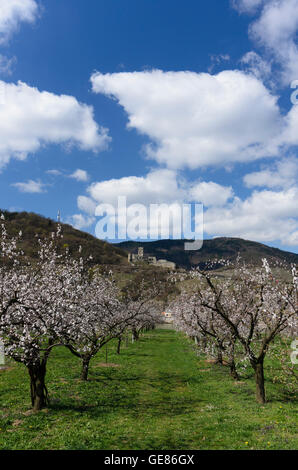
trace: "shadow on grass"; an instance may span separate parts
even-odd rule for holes
[[[125,352],[121,353],[123,357],[124,356],[129,357],[136,356],[136,354],[133,350],[132,352],[124,351]],[[138,357],[154,357],[154,354],[139,353],[138,351]]]
[[[99,371],[93,370],[90,378],[89,382],[105,383],[105,381],[114,382],[115,384],[119,383],[119,386],[133,382],[138,382],[140,389],[145,387],[149,385],[155,384],[157,389],[162,390],[170,386],[173,391],[176,387],[184,384],[193,385],[199,384],[203,381],[203,377],[199,375],[200,374],[191,376],[171,373],[172,374],[160,372],[155,376],[147,375],[143,373],[124,375],[118,376],[114,373],[109,373],[108,371],[104,370]]]
[[[80,381],[77,391],[80,395],[76,404],[66,390],[66,396],[61,396],[61,402],[49,404],[52,411],[73,411],[85,413],[95,418],[99,416],[117,411],[121,414],[129,414],[135,419],[141,416],[168,416],[172,417],[193,412],[203,400],[197,397],[191,396],[191,390],[188,386],[197,385],[203,381],[204,377],[158,371],[156,375],[149,375],[143,372],[134,374],[129,370],[126,376],[121,370],[114,371],[104,370],[92,370],[89,381],[85,383]]]
[[[127,402],[124,397],[113,397],[113,404],[109,401],[104,402],[104,401],[93,404],[68,404],[64,402],[58,403],[50,403],[49,410],[59,413],[60,412],[77,412],[87,414],[91,418],[97,418],[106,414],[118,412],[121,412],[126,415],[128,411],[131,418],[136,419],[141,415],[143,417],[176,417],[179,415],[184,415],[191,414],[202,402],[202,400],[189,398],[181,400],[182,399],[170,400],[166,403],[163,398],[156,400],[150,400],[139,402],[136,400],[135,402],[131,401]]]

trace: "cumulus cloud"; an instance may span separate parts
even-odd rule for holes
[[[233,191],[231,187],[223,186],[213,182],[208,182],[194,181],[190,183],[179,177],[175,171],[164,169],[153,170],[143,177],[138,177],[132,176],[108,180],[91,184],[87,190],[90,199],[98,203],[105,203],[117,206],[118,196],[125,196],[128,205],[135,204],[142,204],[146,205],[168,203],[166,204],[188,202],[202,203],[207,206],[220,206],[225,204],[233,195]],[[87,204],[87,199],[78,199],[79,207],[83,210],[83,204]]]
[[[71,225],[75,228],[79,230],[86,229],[93,225],[96,221],[95,217],[86,216],[82,214],[75,214],[67,218],[66,222]]]
[[[128,114],[128,128],[133,128],[149,138],[151,142],[145,149],[148,156],[168,168],[153,171],[143,177],[130,177],[96,183],[88,187],[88,200],[99,203],[104,202],[113,204],[117,195],[125,195],[130,203],[166,202],[170,204],[194,201],[205,204],[205,231],[207,236],[236,236],[263,242],[278,241],[284,245],[295,245],[297,241],[298,226],[297,213],[297,159],[293,157],[284,158],[288,151],[298,144],[298,106],[293,106],[287,114],[283,115],[277,103],[278,98],[264,86],[262,79],[271,77],[271,64],[252,51],[242,59],[248,69],[244,71],[225,71],[215,75],[186,72],[165,72],[158,70],[128,73],[107,74],[95,73],[91,79],[94,92],[103,94],[117,100]],[[244,184],[250,188],[260,188],[244,199],[235,196],[232,187],[218,185],[214,182],[197,181],[193,182],[185,181],[178,177],[177,170],[185,167],[196,168],[211,165],[230,166],[237,162],[247,162],[269,157],[275,158],[271,167],[264,165],[261,170],[244,176]]]
[[[297,184],[298,178],[298,158],[288,158],[277,162],[275,165],[266,168],[260,171],[251,173],[244,176],[243,180],[245,184],[248,188],[256,187],[279,188],[288,188]]]
[[[190,184],[189,194],[188,198],[192,201],[200,202],[204,204],[204,206],[210,207],[211,206],[222,206],[226,204],[228,200],[232,198],[234,194],[232,187],[225,187],[216,183],[212,182],[202,182],[198,183]]]
[[[46,192],[46,189],[45,189],[47,185],[43,184],[40,180],[36,181],[32,180],[28,180],[27,182],[20,182],[12,184],[12,186],[17,188],[20,192],[27,193],[41,193]]]
[[[179,191],[175,171],[159,169],[151,172],[144,177],[137,177],[133,176],[114,179],[94,183],[90,185],[87,191],[92,199],[100,203],[102,202],[116,205],[118,196],[126,196],[128,204],[140,203],[145,204],[174,201],[177,199]]]
[[[252,75],[239,71],[225,71],[215,75],[186,72],[165,72],[158,70],[140,72],[107,74],[95,73],[91,79],[94,93],[101,93],[116,99],[128,114],[128,126],[149,137],[152,142],[146,148],[147,156],[172,169],[187,167],[192,169],[208,165],[224,165],[228,163],[245,162],[265,157],[278,155],[278,143],[277,138],[283,125],[283,120],[277,104],[277,98],[268,91],[261,81]]]
[[[128,226],[134,218],[137,212],[140,223],[138,236],[146,239],[149,233],[150,237],[157,238],[159,233],[164,234],[163,238],[169,238],[169,222],[168,218],[170,213],[171,224],[170,233],[180,233],[182,226],[181,214],[183,204],[196,203],[202,203],[207,207],[219,207],[225,204],[233,195],[232,188],[219,185],[213,182],[192,181],[191,183],[179,177],[175,171],[163,169],[153,170],[143,177],[134,176],[108,180],[91,184],[87,190],[88,196],[79,196],[77,201],[79,210],[91,217],[95,215],[100,216],[97,212],[98,207],[103,207],[112,222],[115,216],[119,216],[118,227],[123,228],[122,217],[125,212],[124,208],[118,205],[119,197],[126,198]],[[147,214],[156,210],[160,211],[160,220],[156,216],[147,221]]]
[[[280,141],[287,145],[288,146],[297,146],[298,144],[298,131],[297,133],[298,125],[298,106],[294,105],[289,112],[285,118],[284,126],[283,127],[281,132]]]
[[[265,51],[274,61],[280,65],[282,70],[281,77],[283,83],[287,85],[298,77],[298,47],[297,42],[298,20],[298,0],[265,0],[261,1],[247,0],[234,0],[234,6],[242,13],[256,12],[256,7],[261,6],[260,13],[257,19],[252,22],[249,29],[250,37],[254,40],[256,44],[263,47]]]
[[[232,188],[212,182],[197,181],[191,182],[181,179],[173,170],[155,170],[143,177],[129,177],[104,181],[90,185],[87,190],[88,196],[78,196],[78,208],[91,219],[96,213],[96,206],[102,204],[109,204],[115,209],[110,211],[109,215],[112,221],[114,216],[122,214],[117,212],[117,196],[123,196],[127,197],[127,207],[131,206],[133,217],[139,210],[140,230],[139,235],[145,235],[152,232],[157,234],[161,228],[155,225],[147,227],[146,213],[142,215],[141,204],[148,208],[150,204],[168,204],[171,208],[173,227],[179,231],[179,207],[190,202],[202,202],[205,208],[204,217],[204,230],[207,238],[215,236],[224,236],[237,237],[264,242],[278,241],[284,245],[293,246],[297,245],[298,221],[298,207],[297,203],[298,189],[293,177],[293,187],[286,185],[287,176],[296,169],[297,161],[293,158],[276,164],[275,172],[269,174],[260,172],[246,176],[246,182],[248,186],[266,185],[277,190],[262,189],[254,192],[245,199],[241,199],[235,195]],[[166,226],[167,218],[163,215]],[[273,186],[269,186],[270,178]],[[284,183],[284,188],[280,189]]]
[[[271,63],[263,59],[260,55],[253,51],[250,51],[243,56],[241,60],[242,65],[247,69],[247,71],[251,73],[257,78],[264,81],[269,79],[271,77],[272,69]]]
[[[98,209],[100,206],[108,215],[108,220],[114,224],[115,216],[119,216],[117,225],[118,229],[123,230],[125,223],[122,218],[125,214],[128,222],[127,226],[130,236],[138,238],[147,238],[150,233],[153,238],[158,238],[158,233],[163,233],[165,238],[169,238],[169,222],[167,218],[168,208],[161,207],[160,212],[160,217],[153,217],[150,221],[146,218],[150,211],[150,205],[157,204],[161,205],[166,204],[170,207],[170,211],[172,215],[172,226],[181,231],[180,208],[178,202],[181,202],[186,194],[184,187],[178,182],[176,172],[170,170],[161,169],[152,171],[143,177],[137,177],[133,176],[99,182],[91,184],[87,190],[90,198],[85,198],[81,196],[78,199],[78,206],[89,214],[93,203],[96,207],[95,215],[99,216]],[[118,207],[118,197],[126,198],[127,213],[124,207]],[[132,236],[132,224],[136,217],[138,217],[138,225],[133,232],[134,236]]]
[[[289,189],[280,191],[271,191],[267,190],[259,191],[254,191],[253,194],[244,200],[236,197],[231,203],[222,208],[211,208],[206,211],[204,215],[204,228],[206,232],[214,236],[237,237],[258,241],[268,242],[279,241],[284,245],[296,245],[298,225],[298,207],[297,203],[298,191],[297,186]]]
[[[91,216],[94,216],[97,204],[96,203],[96,202],[89,197],[80,195],[82,196],[78,196],[77,203],[79,209],[84,212]]]
[[[286,239],[286,243],[290,246],[298,246],[298,230],[289,234]]]
[[[4,166],[13,158],[23,160],[27,158],[28,154],[36,152],[44,145],[53,144],[75,145],[81,149],[97,152],[106,148],[110,140],[107,129],[98,126],[94,119],[93,108],[77,101],[74,97],[65,95],[57,95],[31,87],[24,83],[10,84],[0,80],[0,86],[2,101],[0,108],[0,168]]]
[[[89,180],[89,176],[86,170],[78,169],[70,175],[68,176],[73,179],[74,179],[79,182],[86,182]]]
[[[0,44],[8,41],[13,33],[16,31],[20,23],[24,22],[29,23],[33,23],[35,20],[38,13],[38,6],[36,0],[0,0]]]
[[[297,42],[298,20],[298,0],[285,0],[273,1],[267,2],[259,19],[252,25],[250,30],[252,37],[256,39],[259,43],[265,46],[274,56],[276,60],[280,63],[283,68],[283,79],[286,84],[290,81],[298,78],[298,51]]]

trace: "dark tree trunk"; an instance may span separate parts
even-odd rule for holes
[[[223,354],[221,349],[219,347],[217,351],[217,356],[216,363],[220,365],[223,365]]]
[[[234,360],[233,359],[229,365],[230,369],[230,373],[233,378],[238,381],[239,379],[239,377],[236,367]]]
[[[238,381],[240,379],[236,368],[235,357],[236,338],[234,336],[232,343],[231,342],[230,357],[229,365],[230,369],[230,374],[232,377],[233,378]]]
[[[45,382],[46,368],[46,364],[43,362],[40,364],[28,366],[28,370],[30,377],[30,382],[31,400],[32,406],[34,411],[38,411],[42,409],[47,406],[48,402],[48,394]]]
[[[86,381],[88,380],[89,366],[91,357],[84,357],[82,363],[81,376],[81,380]]]
[[[132,336],[133,342],[136,341],[138,341],[139,337],[139,335],[136,329],[133,329],[132,332]]]
[[[263,359],[253,364],[254,372],[255,370],[256,391],[256,398],[257,402],[261,404],[265,404],[266,402],[265,388],[264,369],[264,361]]]
[[[256,388],[256,398],[258,403],[265,404],[266,402],[265,389],[264,370],[263,361],[262,361],[258,363],[257,362],[255,370]]]
[[[120,336],[118,339],[117,350],[117,354],[120,354],[121,348],[122,339]]]

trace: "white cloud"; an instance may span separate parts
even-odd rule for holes
[[[108,180],[91,184],[87,190],[89,198],[81,196],[78,200],[78,207],[85,212],[94,214],[94,207],[91,202],[111,204],[117,208],[118,196],[124,196],[127,200],[127,205],[138,204],[143,204],[147,206],[151,204],[174,203],[191,202],[202,203],[207,206],[223,206],[233,195],[233,191],[231,187],[227,187],[211,182],[207,182],[195,181],[191,183],[178,177],[174,170],[159,169],[153,170],[144,177],[136,177],[134,176]]]
[[[57,169],[50,169],[52,170],[47,170],[46,173],[52,176],[62,176],[74,179],[79,182],[86,182],[90,179],[88,172],[84,170],[80,169],[75,170],[72,174],[67,174],[65,170],[62,171]]]
[[[228,62],[231,60],[230,55],[226,54],[213,55],[213,53],[210,57],[211,61],[211,64],[209,68],[208,67],[208,72],[211,73],[213,72],[214,68],[222,64],[222,62]]]
[[[190,201],[200,202],[209,207],[212,206],[222,206],[226,204],[228,200],[232,198],[234,194],[232,187],[225,187],[213,182],[201,182],[196,184],[191,185],[188,193]]]
[[[277,188],[288,188],[297,184],[298,178],[298,158],[288,158],[277,162],[275,165],[270,167],[271,168],[266,168],[261,171],[255,172],[245,175],[243,179],[246,186],[250,188],[260,186],[258,187]]]
[[[158,217],[148,221],[149,208],[151,204],[167,204],[171,207],[172,215],[174,219],[174,226],[178,227],[179,224],[180,206],[174,203],[180,203],[187,194],[182,183],[178,182],[176,172],[164,169],[150,171],[145,177],[137,177],[133,176],[93,183],[87,190],[90,198],[78,197],[78,204],[79,208],[89,214],[94,210],[94,206],[109,205],[104,207],[109,215],[109,219],[112,223],[117,215],[120,217],[118,226],[121,230],[124,228],[122,216],[126,215],[128,221],[127,226],[128,230],[137,213],[139,218],[138,236],[142,238],[147,238],[151,232],[157,235],[153,238],[158,238],[158,234],[159,230],[166,231],[169,227],[166,216],[167,212],[167,208],[161,207],[161,222]],[[127,212],[118,207],[118,197],[126,197]]]
[[[264,0],[232,0],[232,4],[239,12],[244,13],[250,13],[255,12],[258,7],[263,4]]]
[[[141,210],[139,235],[146,239],[149,233],[155,233],[154,238],[158,238],[158,230],[163,230],[166,234],[168,227],[168,208],[161,206],[166,204],[170,209],[173,219],[173,227],[177,230],[181,230],[181,214],[182,204],[195,203],[202,203],[209,207],[218,207],[224,205],[233,195],[232,188],[222,186],[213,182],[205,182],[195,181],[190,183],[177,176],[176,172],[169,170],[153,170],[144,177],[137,177],[133,176],[109,180],[91,184],[87,190],[88,196],[78,196],[78,208],[89,216],[93,216],[96,212],[96,207],[102,205],[109,205],[106,209],[108,212],[110,220],[114,220],[115,215],[121,216],[125,214],[121,208],[118,211],[118,197],[121,196],[126,198],[128,225],[137,211]],[[145,214],[150,214],[150,205],[158,205],[162,215],[161,220],[161,226],[157,219],[153,217],[147,227],[147,219]],[[120,220],[119,227],[123,228],[120,216]]]
[[[279,191],[256,191],[249,197],[245,200],[236,198],[224,208],[211,208],[206,211],[204,218],[204,228],[207,233],[213,236],[237,237],[264,242],[279,241],[284,245],[296,245],[297,232],[298,228],[298,207],[297,203],[298,193],[298,187],[294,187],[287,190]]]
[[[272,69],[271,63],[263,59],[260,55],[253,51],[251,51],[242,56],[241,62],[247,69],[251,73],[257,78],[261,80],[266,80],[271,77]]]
[[[209,165],[224,165],[228,163],[249,161],[264,157],[278,155],[278,145],[277,138],[283,123],[277,103],[277,98],[268,91],[260,80],[251,75],[238,71],[224,71],[217,75],[199,74],[192,72],[165,72],[158,70],[141,72],[106,74],[95,73],[91,79],[94,92],[101,93],[114,98],[123,106],[129,117],[128,127],[148,136],[152,142],[146,149],[147,155],[161,164],[166,164],[168,168],[176,169],[185,167],[194,168]]]
[[[81,169],[77,169],[75,172],[70,175],[69,176],[69,177],[74,179],[78,181],[79,182],[86,182],[89,180],[89,176],[87,172],[87,171]]]
[[[286,239],[286,244],[288,244],[290,246],[298,246],[298,230],[296,231],[291,233]]]
[[[57,95],[45,91],[41,92],[36,88],[31,87],[24,83],[9,84],[0,80],[0,85],[2,100],[0,107],[0,168],[4,166],[13,158],[24,160],[31,153],[37,152],[44,145],[53,144],[76,145],[81,149],[97,152],[106,148],[110,140],[106,129],[98,126],[94,120],[93,108],[77,101],[74,97],[65,95]]]
[[[55,169],[50,169],[52,170],[47,170],[46,173],[51,175],[54,176],[61,176],[62,174],[63,173],[59,170]]]
[[[11,35],[16,31],[20,23],[24,22],[29,23],[33,23],[35,20],[38,13],[38,6],[36,0],[0,0],[0,44],[5,42],[10,39]]]
[[[77,204],[79,209],[84,212],[91,216],[94,216],[96,208],[96,202],[90,198],[86,196],[79,196],[77,200]]]
[[[0,55],[0,74],[3,75],[10,75],[12,74],[12,70],[16,62],[16,57],[8,58],[5,56],[1,54]]]
[[[282,127],[282,131],[280,139],[281,142],[286,144],[289,146],[297,146],[298,144],[298,131],[297,133],[298,125],[298,105],[293,105],[287,116],[285,118],[285,124],[283,128]]]
[[[66,222],[71,225],[75,228],[79,230],[86,229],[93,225],[96,221],[95,217],[86,216],[81,214],[75,214],[70,217],[69,216]]]
[[[175,172],[170,170],[164,170],[160,169],[151,172],[144,177],[138,177],[132,176],[108,180],[91,184],[87,191],[91,198],[98,203],[102,202],[116,205],[118,196],[126,196],[128,204],[134,204],[139,203],[146,204],[175,201],[179,198],[179,190]]]
[[[255,11],[257,6],[262,6],[259,17],[251,24],[249,30],[251,38],[260,46],[264,47],[265,52],[271,57],[282,67],[282,82],[287,85],[298,77],[298,48],[297,43],[298,21],[298,0],[265,0],[261,1],[245,0],[234,0],[234,6],[241,12],[246,13]]]
[[[168,170],[156,170],[143,177],[130,177],[96,183],[88,187],[89,201],[114,203],[116,196],[121,195],[127,196],[129,204],[163,202],[169,203],[194,201],[203,202],[205,206],[205,231],[208,236],[232,236],[266,242],[279,241],[284,245],[296,245],[298,231],[297,186],[297,160],[293,157],[283,157],[291,147],[298,145],[298,106],[293,106],[287,115],[283,116],[277,104],[278,97],[269,92],[260,79],[271,78],[271,64],[251,51],[243,60],[249,68],[249,73],[238,71],[226,71],[213,76],[188,72],[172,72],[152,71],[103,75],[98,72],[91,77],[94,92],[104,94],[117,100],[127,113],[129,120],[128,126],[149,137],[152,142],[146,149],[148,155],[159,163],[167,165]],[[236,162],[252,161],[264,157],[277,157],[281,160],[245,176],[244,181],[247,187],[262,187],[243,200],[234,195],[233,188],[220,186],[213,182],[188,182],[178,178],[175,170],[185,167],[195,168],[210,165],[229,166]],[[270,191],[262,188],[276,189]]]
[[[29,180],[26,182],[20,182],[12,184],[12,186],[17,188],[20,192],[29,193],[41,193],[46,192],[45,188],[47,186],[40,181]]]
[[[172,205],[174,219],[174,223],[179,224],[179,215],[175,208],[175,203],[203,202],[205,207],[204,228],[207,237],[218,236],[224,236],[237,237],[264,242],[280,241],[283,245],[293,246],[297,245],[298,221],[298,207],[297,202],[298,188],[295,184],[293,175],[293,187],[287,187],[287,177],[296,167],[297,161],[292,158],[276,164],[275,172],[269,174],[260,172],[246,177],[248,185],[270,184],[270,177],[274,186],[279,187],[285,184],[285,189],[273,191],[269,190],[254,191],[250,196],[243,200],[235,196],[231,187],[225,187],[213,182],[189,182],[179,178],[175,172],[170,170],[155,170],[143,177],[129,177],[105,181],[90,185],[87,191],[89,196],[79,196],[78,201],[78,208],[90,216],[94,216],[96,205],[101,204],[111,204],[114,208],[117,215],[117,196],[127,196],[127,207],[136,204],[144,204],[146,208],[155,203]],[[146,226],[145,221],[140,217],[141,222]],[[149,234],[143,228],[143,235]],[[151,230],[158,228],[150,226]]]

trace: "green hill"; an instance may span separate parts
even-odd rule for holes
[[[78,248],[82,245],[82,256],[87,258],[91,255],[93,258],[92,263],[96,264],[113,265],[127,265],[127,256],[126,252],[116,246],[100,240],[88,233],[77,230],[69,225],[61,223],[63,234],[63,244],[68,245],[70,253],[75,257],[79,256]],[[36,233],[41,238],[48,237],[51,233],[56,231],[58,225],[55,221],[33,213],[21,212],[0,211],[4,214],[6,226],[9,234],[16,237],[21,230],[22,232],[22,238],[21,247],[27,256],[33,259],[37,257]]]
[[[265,257],[270,261],[282,261],[288,263],[298,263],[298,255],[267,246],[260,243],[234,238],[218,238],[204,241],[203,248],[198,251],[184,251],[184,240],[161,240],[153,242],[124,242],[117,244],[111,244],[100,240],[88,233],[77,230],[69,225],[61,223],[64,237],[63,244],[68,244],[71,255],[79,257],[78,246],[82,245],[82,253],[84,257],[92,256],[94,264],[118,266],[121,271],[130,270],[130,266],[127,261],[127,253],[136,253],[138,247],[143,246],[145,256],[154,256],[158,259],[166,259],[175,263],[179,267],[188,269],[196,265],[204,266],[206,262],[224,258],[232,262],[236,260],[238,253],[248,263],[258,266]],[[57,222],[36,213],[0,211],[4,214],[8,231],[12,235],[17,236],[21,229],[23,233],[21,247],[28,256],[33,259],[37,257],[37,247],[35,235],[38,234],[42,239],[48,236],[57,229]]]
[[[219,259],[225,259],[234,262],[239,254],[244,261],[253,265],[260,265],[262,258],[267,258],[269,262],[281,261],[289,264],[294,263],[298,263],[298,255],[267,246],[263,244],[236,238],[216,238],[211,240],[205,240],[202,249],[198,251],[184,251],[184,240],[161,240],[153,242],[124,242],[117,245],[120,248],[129,253],[136,253],[139,246],[144,246],[144,256],[152,256],[158,259],[166,259],[170,261],[175,262],[177,266],[188,269],[199,264],[202,268],[208,261]]]

